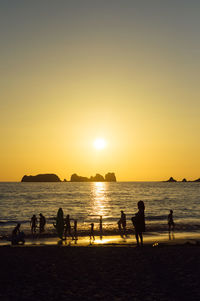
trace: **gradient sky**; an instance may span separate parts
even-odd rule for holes
[[[118,0],[42,1],[19,1],[0,0],[0,110],[1,114],[0,123],[0,181],[19,181],[24,174],[53,173],[68,180],[71,174],[75,172],[86,177],[97,173],[115,172],[118,180],[163,180],[172,176],[178,179],[195,179],[200,177],[200,57],[200,2],[195,0],[151,1]],[[108,144],[106,149],[98,151],[93,148],[92,143],[96,137],[103,137]]]

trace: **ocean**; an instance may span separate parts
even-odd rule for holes
[[[127,229],[133,229],[131,218],[137,211],[137,202],[142,199],[145,204],[146,227],[148,232],[160,232],[167,231],[167,216],[171,208],[174,212],[174,218],[176,231],[200,231],[200,183],[195,183],[189,182],[185,183],[179,182],[175,183],[157,182],[116,182],[110,183],[106,182],[82,183],[69,182],[53,183],[31,183],[9,182],[0,182],[0,236],[9,234],[18,222],[22,223],[21,227],[26,233],[30,232],[30,220],[33,214],[36,214],[39,220],[39,213],[41,213],[47,218],[46,233],[55,233],[53,225],[59,207],[62,207],[65,215],[70,214],[70,218],[78,220],[78,229],[84,232],[89,230],[89,224],[93,222],[95,229],[98,229],[99,217],[103,215],[103,225],[104,231],[117,231],[117,222],[120,217],[120,209],[125,211],[127,219]]]

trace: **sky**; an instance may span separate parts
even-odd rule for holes
[[[180,181],[184,177],[192,180],[200,177],[200,50],[200,2],[193,0],[153,1],[115,0],[33,1],[26,0],[22,1],[0,0],[0,113],[0,181],[20,181],[23,175],[35,175],[39,173],[56,173],[60,178],[69,180],[72,173],[87,176],[115,171],[118,181],[154,181],[165,180],[172,176]],[[106,148],[99,150],[94,148],[93,143],[96,138],[106,139]]]

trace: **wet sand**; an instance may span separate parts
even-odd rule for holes
[[[103,245],[108,246],[117,246],[121,245],[128,246],[136,246],[136,242],[135,235],[129,235],[121,237],[120,235],[104,235],[103,237],[95,236],[95,240],[90,240],[88,236],[79,236],[77,240],[72,240],[74,239],[68,237],[66,241],[65,240],[61,241],[58,237],[53,236],[49,236],[45,233],[40,236],[36,236],[34,239],[31,235],[26,236],[26,241],[25,246],[41,246],[45,245],[49,246],[58,245],[75,247],[92,246],[90,245],[99,246]],[[144,233],[144,245],[161,245],[165,244],[172,245],[189,243],[194,244],[200,242],[200,232],[177,232],[169,235],[168,232],[157,233],[159,232],[151,233]],[[10,240],[0,239],[0,247],[3,246],[9,245],[11,244]]]
[[[200,300],[200,274],[199,270],[200,266],[200,245],[188,244],[181,245],[159,245],[155,248],[148,244],[142,248],[138,248],[130,245],[125,246],[121,245],[111,247],[104,245],[74,248],[65,246],[44,246],[36,247],[32,246],[24,247],[19,246],[15,247],[3,246],[0,249],[1,282],[0,289],[0,300],[144,300]]]

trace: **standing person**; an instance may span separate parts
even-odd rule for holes
[[[71,228],[70,219],[70,215],[68,214],[65,219],[65,240],[67,236],[68,235],[72,237],[73,240],[73,235],[71,233]]]
[[[74,220],[74,237],[75,241],[78,240],[77,231],[77,220]]]
[[[39,232],[41,233],[45,231],[45,229],[46,219],[42,213],[40,213],[39,228]]]
[[[143,232],[145,232],[145,216],[144,214],[145,206],[143,201],[139,201],[137,204],[139,211],[134,215],[136,216],[131,218],[132,222],[135,228],[135,233],[137,244],[138,247],[139,245],[139,237],[140,239],[141,246],[143,246]]]
[[[121,219],[119,219],[118,222],[117,222],[120,235],[121,237],[122,235],[121,223]]]
[[[90,241],[93,237],[93,240],[95,240],[94,233],[94,223],[91,223],[90,236]]]
[[[100,216],[99,226],[100,234],[100,239],[102,239],[103,233],[103,229],[102,220],[102,216]]]
[[[37,222],[37,218],[35,214],[34,214],[31,219],[30,223],[31,227],[31,231],[32,235],[35,235],[36,233]]]
[[[126,235],[126,215],[122,209],[121,211],[121,217],[120,221],[121,219],[121,223],[123,230],[123,235]]]
[[[56,224],[54,224],[55,229],[56,228],[58,236],[61,239],[63,239],[64,225],[64,216],[62,208],[59,208],[57,214],[56,220]]]
[[[174,231],[174,226],[175,226],[173,218],[173,210],[170,210],[170,212],[168,216],[168,221],[169,233],[171,233],[171,231]]]

